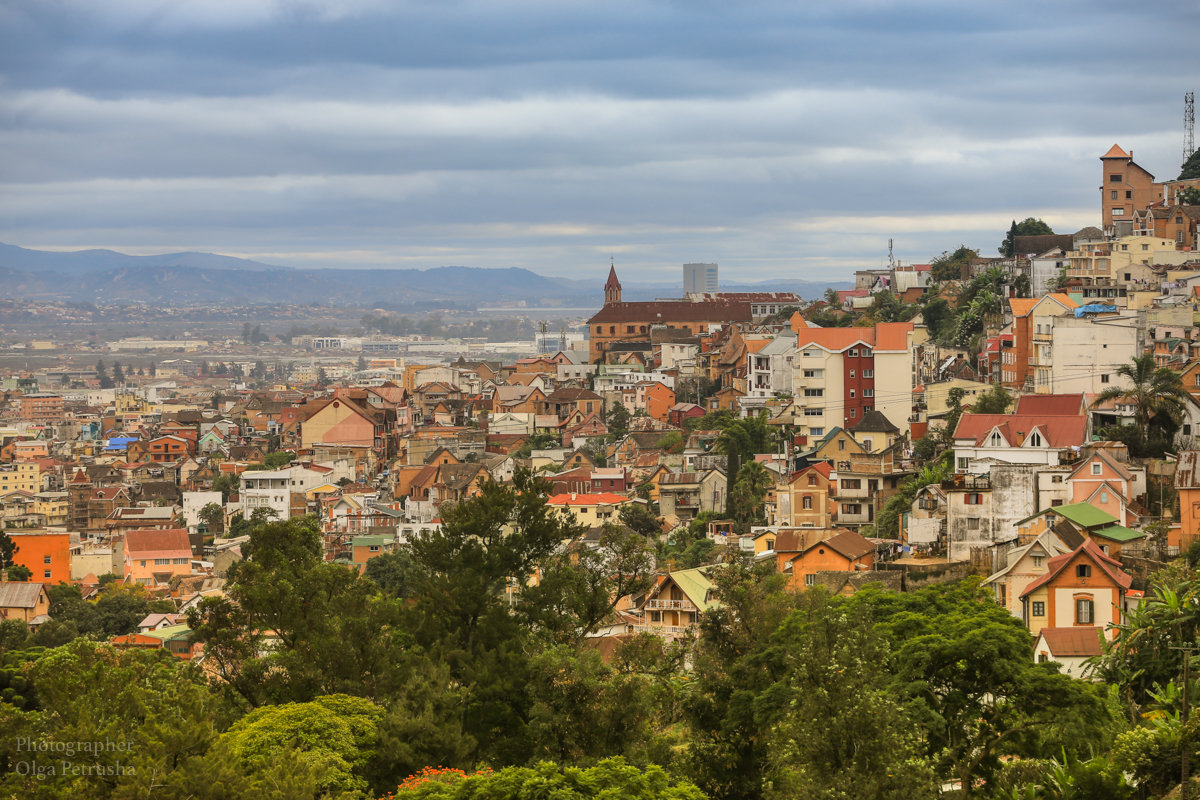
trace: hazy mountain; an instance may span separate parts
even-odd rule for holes
[[[0,244],[0,278],[5,296],[26,299],[84,301],[146,301],[177,305],[197,303],[326,303],[364,307],[417,305],[431,307],[446,305],[468,308],[524,302],[528,306],[599,306],[607,271],[588,281],[543,276],[521,268],[491,269],[451,266],[428,269],[299,269],[273,266],[249,260],[205,253],[178,253],[153,256],[132,256],[109,250],[47,252]],[[830,284],[800,281],[770,281],[747,284],[723,284],[724,291],[794,291],[806,298],[819,297]],[[647,300],[680,295],[681,284],[626,282],[623,296],[628,300]],[[837,289],[849,284],[834,284]]]

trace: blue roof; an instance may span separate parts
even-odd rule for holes
[[[1075,309],[1074,314],[1075,318],[1082,318],[1088,314],[1107,313],[1117,313],[1118,307],[1114,305],[1098,304],[1099,303],[1081,306]]]
[[[138,441],[138,437],[126,437],[118,438],[114,437],[109,439],[104,450],[123,450],[127,448],[128,444]]]

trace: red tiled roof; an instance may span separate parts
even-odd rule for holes
[[[187,531],[183,529],[165,529],[163,530],[135,530],[127,532],[125,545],[126,553],[133,557],[132,553],[138,553],[140,558],[151,558],[156,553],[181,553],[185,551],[190,558],[191,548]]]
[[[1055,448],[1061,448],[1082,445],[1086,438],[1086,418],[1082,416],[1060,416],[1046,415],[1042,416],[964,413],[954,432],[954,439],[972,439],[977,446],[981,446],[994,428],[998,429],[1010,446],[1020,445],[1035,429],[1042,435],[1046,445]]]
[[[1101,158],[1129,158],[1129,154],[1126,152],[1115,143]]]
[[[635,323],[639,322],[658,323],[702,322],[750,322],[752,318],[750,304],[745,302],[718,300],[700,302],[680,301],[635,302],[612,303],[604,306],[590,319],[588,323]]]
[[[550,497],[546,500],[547,505],[558,506],[577,506],[611,504],[616,504],[627,502],[630,498],[617,494],[606,492],[590,494],[557,494]]]
[[[1048,568],[1047,572],[1029,584],[1020,596],[1023,598],[1042,586],[1048,584],[1056,577],[1080,554],[1084,554],[1102,571],[1121,588],[1128,589],[1132,581],[1132,576],[1122,571],[1120,563],[1105,554],[1093,540],[1086,538],[1083,543],[1069,553],[1051,558],[1047,564]]]
[[[1099,655],[1101,651],[1101,642],[1102,628],[1093,626],[1085,627],[1043,628],[1040,632],[1040,636],[1046,643],[1052,655],[1062,657],[1089,657]]]
[[[913,322],[897,322],[893,323],[878,323],[876,327],[875,348],[879,350],[890,351],[901,351],[907,349],[907,337],[909,332],[913,330]]]
[[[1082,412],[1084,398],[1082,394],[1052,394],[1044,395],[1035,394],[1019,397],[1013,414],[1024,416],[1079,416]]]
[[[838,352],[857,345],[874,346],[875,338],[875,330],[871,328],[803,328],[796,331],[798,338],[797,347],[801,349],[811,344],[815,344],[828,350]]]

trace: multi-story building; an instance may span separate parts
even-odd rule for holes
[[[62,418],[64,414],[64,403],[62,395],[53,393],[33,393],[20,396],[19,413],[21,418],[29,420],[53,420]]]
[[[311,470],[301,466],[293,466],[285,469],[269,471],[246,471],[240,475],[240,494],[244,512],[247,517],[259,508],[269,508],[275,511],[278,519],[289,519],[292,515],[292,494],[302,495],[314,488],[329,481],[328,471]]]
[[[1079,305],[1065,293],[1054,293],[1038,298],[1011,298],[1009,302],[1013,318],[1012,328],[1013,339],[1011,348],[1001,348],[1001,369],[1002,383],[1007,387],[1033,391],[1034,358],[1033,353],[1035,333],[1039,335],[1046,317],[1060,316],[1074,311]]]
[[[1119,368],[1130,363],[1141,351],[1138,345],[1139,334],[1136,315],[1088,314],[1081,316],[1071,315],[1036,317],[1031,351],[1033,386],[1037,394],[1062,394],[1099,393],[1111,388],[1128,384],[1128,380],[1118,373]]]
[[[1133,212],[1145,208],[1161,199],[1161,185],[1155,183],[1153,174],[1134,162],[1132,155],[1115,144],[1100,159],[1102,163],[1101,208],[1101,219],[1104,230],[1128,233],[1132,231]]]
[[[709,293],[718,291],[718,263],[690,263],[683,265],[683,272],[684,294]]]
[[[804,435],[819,438],[835,427],[853,428],[869,410],[878,410],[903,432],[907,432],[912,414],[913,367],[912,362],[913,323],[881,323],[872,328],[811,328],[801,319],[795,318],[792,325],[797,337],[796,352],[792,362],[794,413]]]

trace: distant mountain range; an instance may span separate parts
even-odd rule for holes
[[[521,268],[491,269],[451,266],[428,269],[297,269],[215,254],[188,252],[137,257],[109,250],[62,252],[40,251],[0,243],[0,296],[17,299],[86,302],[158,302],[173,305],[197,304],[316,303],[357,307],[414,308],[501,306],[524,302],[527,307],[599,307],[607,271],[590,281],[543,276]],[[793,291],[805,298],[818,298],[827,287],[846,288],[851,284],[801,281],[765,281],[722,285],[722,291]],[[646,300],[680,295],[681,284],[629,283],[624,283],[625,300]]]

